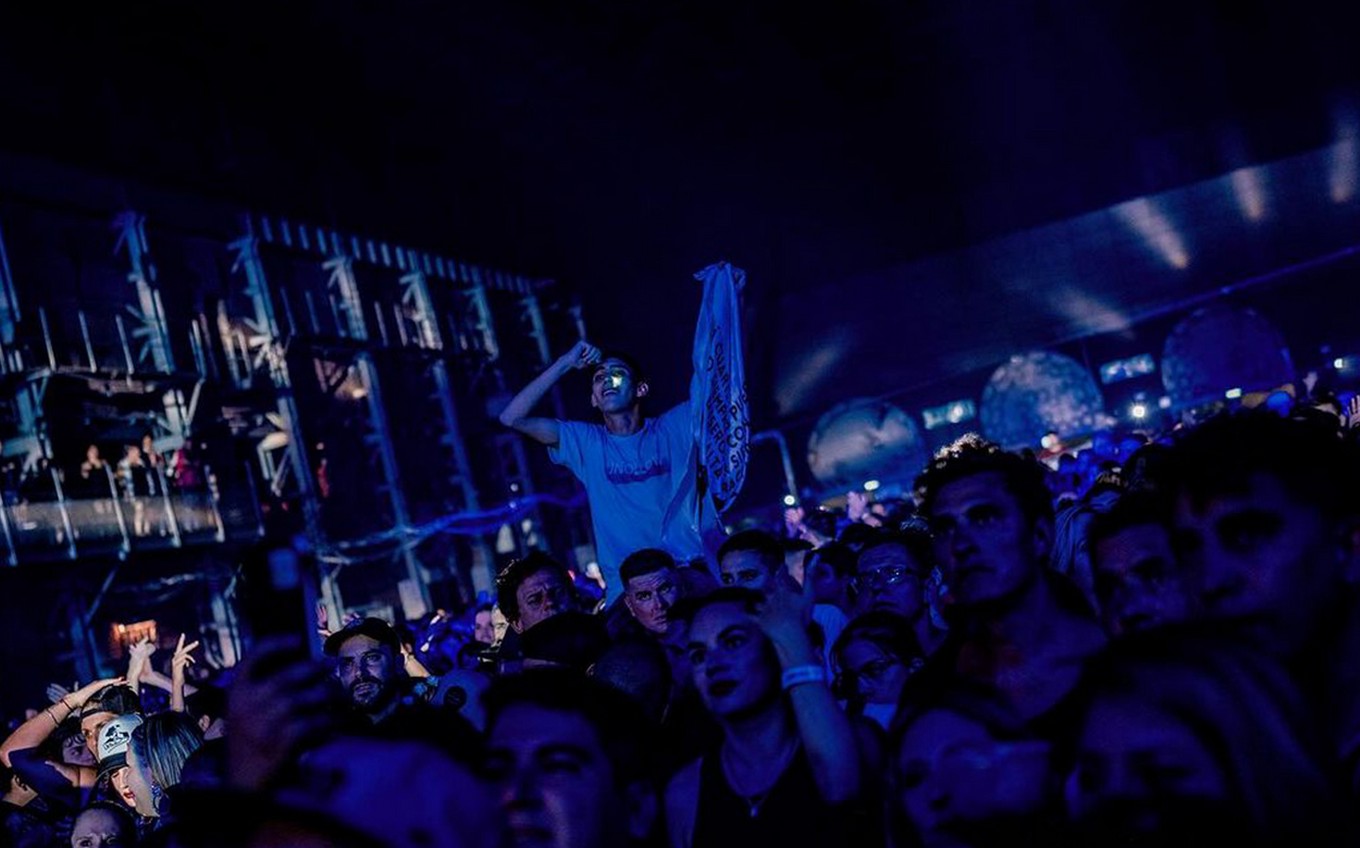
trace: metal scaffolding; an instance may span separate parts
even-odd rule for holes
[[[524,381],[547,362],[554,342],[574,339],[580,312],[545,314],[539,281],[458,262],[439,255],[275,217],[241,214],[234,232],[181,234],[171,217],[151,210],[123,210],[112,216],[113,250],[101,256],[88,254],[97,212],[69,225],[99,287],[99,306],[87,305],[78,282],[62,294],[25,281],[44,258],[25,251],[28,275],[17,281],[10,271],[13,242],[0,241],[0,370],[9,380],[10,431],[4,437],[4,455],[22,462],[30,479],[40,465],[51,478],[52,501],[12,503],[0,510],[0,531],[10,565],[32,558],[83,557],[110,541],[120,561],[146,549],[243,541],[264,532],[259,505],[275,515],[294,515],[324,563],[322,597],[332,619],[397,598],[407,619],[421,618],[434,606],[434,582],[450,578],[461,596],[494,590],[497,527],[513,530],[516,551],[547,545],[537,501],[541,474],[519,436],[496,426],[488,410],[509,381]],[[49,420],[53,381],[78,381],[82,391],[139,404],[136,418],[123,422],[122,444],[134,427],[144,427],[159,454],[194,446],[197,420],[221,421],[248,464],[243,475],[206,474],[207,519],[184,512],[191,507],[157,468],[150,496],[133,496],[120,468],[117,483],[110,463],[73,498],[56,466]],[[374,600],[384,561],[402,568],[387,601]],[[424,544],[455,524],[463,541],[453,546]],[[256,505],[250,510],[218,508],[228,496]],[[186,287],[185,257],[198,257],[195,276]],[[67,463],[80,428],[63,436]],[[507,331],[515,340],[511,357],[502,355]],[[335,491],[343,470],[350,489]],[[325,434],[335,435],[338,445],[321,445]],[[203,419],[204,402],[219,404]]]

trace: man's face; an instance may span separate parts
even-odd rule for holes
[[[1129,527],[1097,542],[1093,562],[1095,590],[1104,627],[1109,635],[1116,636],[1186,619],[1191,614],[1190,596],[1181,567],[1176,563],[1167,530],[1159,524],[1142,524]]]
[[[625,585],[624,602],[633,617],[647,630],[654,633],[665,633],[669,626],[669,610],[679,598],[679,590],[672,570],[667,568],[659,571],[634,577]]]
[[[510,837],[509,844],[518,848],[588,848],[624,845],[628,839],[627,816],[620,813],[628,808],[616,785],[615,776],[599,736],[588,720],[576,713],[555,710],[528,703],[516,703],[506,708],[497,718],[488,735],[486,769],[496,788]]]
[[[1276,478],[1263,474],[1252,475],[1245,493],[1219,495],[1200,505],[1183,495],[1177,498],[1173,541],[1207,617],[1239,621],[1252,627],[1284,654],[1297,649],[1307,638],[1336,589],[1340,575],[1338,549],[1327,524],[1317,509],[1292,497]]]
[[[85,746],[90,755],[97,758],[97,748],[99,731],[108,723],[117,716],[111,712],[95,712],[83,716],[80,720],[81,731]]]
[[[337,677],[354,707],[365,713],[377,713],[389,704],[396,693],[395,662],[391,648],[366,635],[358,634],[348,639],[341,645],[337,657]]]
[[[686,649],[695,686],[709,712],[718,718],[737,717],[761,710],[779,695],[779,681],[768,651],[767,641],[755,618],[736,603],[716,603],[701,609],[692,622]]]
[[[645,383],[637,383],[630,368],[618,359],[611,358],[602,361],[593,372],[591,401],[593,407],[604,413],[612,413],[624,411],[634,406],[648,391]]]
[[[720,579],[723,586],[735,586],[765,593],[772,589],[773,576],[757,552],[745,550],[729,551],[719,562]]]
[[[906,548],[896,543],[879,545],[863,551],[857,560],[854,584],[856,589],[855,610],[857,615],[873,611],[888,611],[915,622],[925,609],[923,587],[926,576],[922,564],[915,561]]]
[[[512,623],[517,632],[522,632],[559,613],[576,609],[575,594],[558,569],[543,569],[529,576],[517,589],[516,594],[519,606],[519,619]]]
[[[1051,522],[1031,522],[1024,514],[1015,498],[1005,489],[1002,475],[997,472],[985,472],[962,478],[944,485],[936,497],[930,518],[935,535],[937,555],[958,605],[966,607],[1008,598],[1027,587],[1037,578],[1040,564],[1048,554],[1052,535]]]
[[[491,610],[483,610],[477,612],[474,617],[473,636],[476,642],[489,645],[495,643],[495,630],[493,620],[493,614]]]

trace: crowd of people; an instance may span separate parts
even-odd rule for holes
[[[193,444],[187,441],[168,456],[157,448],[153,436],[146,432],[138,442],[121,445],[121,454],[116,461],[109,460],[98,443],[88,443],[78,462],[71,462],[69,469],[44,457],[26,466],[19,460],[5,462],[2,476],[6,503],[55,500],[59,484],[65,497],[77,499],[99,499],[114,496],[128,500],[157,496],[166,491],[192,491],[201,488],[204,482],[203,470],[194,452]]]
[[[122,445],[117,460],[106,458],[99,443],[88,443],[78,462],[56,463],[46,457],[17,457],[0,465],[0,491],[5,506],[13,508],[13,520],[22,530],[45,529],[53,532],[58,543],[64,541],[64,525],[54,503],[63,498],[78,535],[82,524],[109,524],[115,520],[115,499],[123,512],[129,534],[136,537],[167,535],[170,531],[163,501],[166,495],[207,494],[207,476],[192,441],[188,440],[167,455],[157,448],[152,434],[145,433],[139,441]]]
[[[837,521],[794,508],[781,527],[741,529],[709,555],[696,531],[678,551],[640,525],[611,533],[632,548],[608,569],[604,594],[544,550],[513,560],[497,576],[495,596],[457,615],[440,614],[410,630],[372,617],[320,623],[320,635],[259,638],[236,669],[204,671],[195,666],[196,641],[131,646],[125,675],[50,693],[0,744],[5,839],[22,846],[242,845],[443,846],[911,846],[1344,845],[1359,837],[1360,753],[1360,442],[1336,409],[1301,401],[1292,411],[1237,410],[1158,438],[1102,439],[1084,456],[1051,464],[968,435],[938,452],[916,480],[911,499],[888,505],[856,492]],[[681,441],[631,416],[641,379],[631,362],[584,346],[555,368],[595,368],[593,396],[630,451],[591,486],[654,481],[682,459]],[[588,477],[590,445],[616,446],[598,433],[525,418],[533,397],[504,417]],[[596,526],[617,516],[593,496]]]

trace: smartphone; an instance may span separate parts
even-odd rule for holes
[[[322,646],[314,629],[314,618],[318,594],[318,575],[315,560],[302,546],[278,539],[268,539],[248,552],[242,562],[243,611],[251,634],[255,641],[280,637],[290,639],[299,645],[299,653],[317,660],[322,657]]]

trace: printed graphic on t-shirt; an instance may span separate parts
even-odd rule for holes
[[[654,477],[668,475],[671,469],[669,459],[663,455],[658,455],[638,465],[634,465],[613,460],[606,460],[605,475],[611,483],[620,484],[641,482]]]

